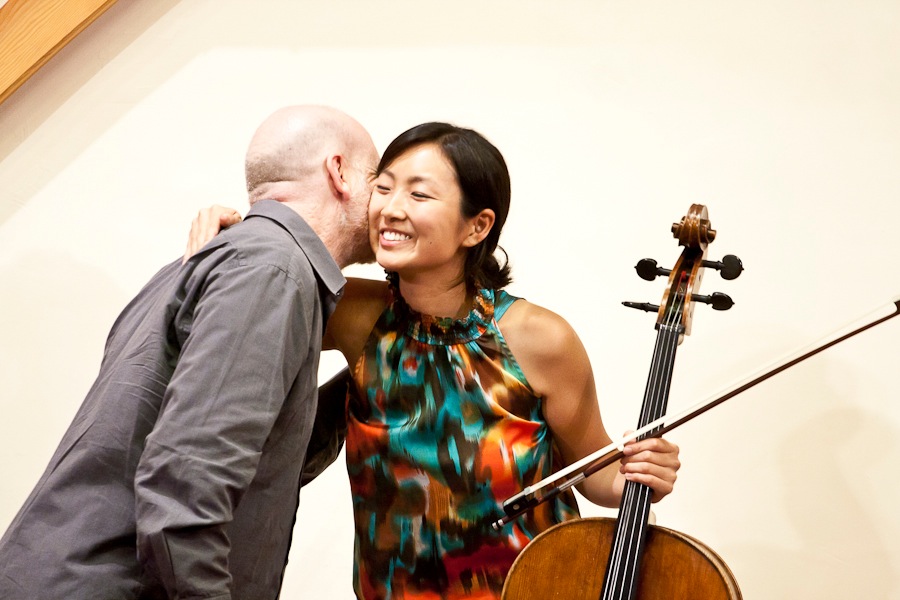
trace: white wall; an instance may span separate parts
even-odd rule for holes
[[[358,116],[382,148],[399,132],[423,120],[446,120],[481,130],[505,152],[514,178],[513,210],[502,240],[511,257],[516,280],[510,290],[563,314],[578,329],[593,359],[607,427],[613,435],[635,426],[655,335],[651,316],[621,307],[621,300],[660,301],[662,284],[638,280],[631,267],[644,256],[671,266],[680,251],[668,230],[694,203],[706,204],[719,235],[709,254],[741,256],[748,271],[734,283],[707,272],[703,290],[729,292],[737,306],[723,314],[698,306],[692,335],[680,347],[671,402],[673,410],[691,404],[899,295],[900,151],[900,3],[884,1],[761,0],[751,3],[700,1],[582,1],[332,2],[163,0],[118,3],[0,107],[0,531],[9,523],[44,467],[97,371],[105,336],[118,311],[158,267],[181,253],[190,221],[198,208],[217,201],[243,209],[242,156],[254,127],[277,106],[303,102],[330,103]],[[896,482],[900,417],[896,379],[900,323],[889,322],[768,381],[670,435],[681,447],[684,464],[675,494],[655,507],[658,523],[698,537],[717,550],[735,572],[746,598],[900,598],[900,490]],[[283,598],[350,598],[352,536],[348,487],[340,464],[304,491]],[[375,268],[349,272],[380,276]]]

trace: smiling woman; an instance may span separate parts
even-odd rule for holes
[[[501,264],[494,255],[511,203],[510,177],[505,159],[496,147],[476,131],[441,122],[428,122],[405,131],[387,146],[376,171],[369,211],[369,236],[377,263],[388,273],[388,282],[352,278],[328,324],[322,348],[340,350],[351,367],[351,389],[346,406],[346,458],[355,522],[354,589],[358,600],[440,597],[449,600],[498,600],[510,565],[530,540],[540,533],[579,514],[574,495],[569,491],[496,529],[489,526],[505,498],[611,441],[602,423],[591,366],[580,340],[566,321],[551,311],[511,295],[504,289],[511,281],[509,264]],[[679,466],[678,447],[664,439],[627,443],[622,464],[610,467],[585,480],[577,489],[596,505],[615,506],[627,480],[649,485],[655,502],[671,492]],[[220,218],[210,214],[195,222],[192,245],[200,223],[220,224]]]
[[[0,104],[4,101],[62,48],[117,1],[110,0],[0,0]]]
[[[416,281],[415,273],[425,272],[431,277],[436,276],[434,269],[443,266],[450,269],[444,274],[443,280],[461,282],[464,278],[463,266],[469,249],[482,241],[485,231],[490,231],[495,218],[494,210],[485,209],[466,219],[462,212],[463,200],[452,166],[443,155],[441,149],[433,144],[425,144],[399,155],[390,168],[382,171],[376,180],[369,211],[371,223],[381,223],[380,227],[371,229],[371,241],[378,263],[386,269],[396,271],[412,262],[415,268],[408,269],[410,280]],[[426,248],[418,248],[416,241],[424,238],[428,242]],[[457,265],[449,260],[454,255],[460,258]],[[458,305],[447,307],[452,311],[459,309]],[[409,223],[416,223],[415,229]]]

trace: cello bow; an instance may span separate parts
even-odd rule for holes
[[[622,450],[625,444],[641,436],[659,437],[784,371],[844,341],[900,315],[900,296],[890,303],[878,308],[848,325],[827,335],[819,340],[794,352],[703,400],[676,413],[665,415],[653,421],[527,488],[504,502],[503,507],[505,515],[491,525],[498,529],[542,502],[579,483],[592,474],[624,457]]]

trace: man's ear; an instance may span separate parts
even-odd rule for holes
[[[343,173],[346,166],[345,160],[342,155],[337,154],[328,156],[326,162],[326,168],[330,184],[333,191],[342,201],[349,201],[351,198],[350,184],[344,179]]]
[[[469,232],[462,245],[465,247],[473,247],[485,239],[490,232],[495,221],[495,214],[493,210],[489,209],[484,209],[470,220]]]

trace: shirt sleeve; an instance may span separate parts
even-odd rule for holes
[[[137,468],[135,482],[138,555],[144,569],[164,585],[170,598],[230,599],[231,577],[228,570],[229,541],[225,527],[254,477],[263,447],[310,346],[310,312],[316,301],[315,285],[301,286],[282,271],[271,266],[239,266],[224,273],[214,271],[197,286],[203,290],[194,303],[187,298],[174,321],[188,330],[157,421],[147,440]]]
[[[301,475],[301,485],[304,486],[311,482],[336,460],[342,448],[347,432],[347,424],[345,407],[351,380],[349,368],[346,367],[317,389],[317,409]]]

